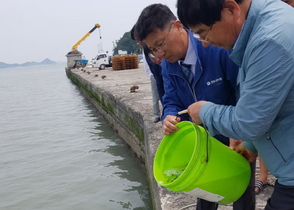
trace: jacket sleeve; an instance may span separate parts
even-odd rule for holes
[[[243,57],[243,63],[238,76],[238,80],[240,80],[240,98],[235,106],[227,106],[217,105],[210,102],[203,105],[200,111],[199,116],[202,121],[208,128],[211,134],[214,135],[219,133],[226,136],[237,139],[241,139],[247,141],[252,141],[264,135],[270,128],[275,118],[276,118],[294,83],[294,68],[293,59],[290,54],[286,52],[283,48],[274,42],[264,40],[256,45]]]
[[[239,68],[230,58],[229,56],[231,52],[231,50],[226,50],[221,48],[219,53],[220,57],[219,62],[220,60],[221,64],[225,78],[226,80],[230,82],[231,85],[236,91],[237,79]]]

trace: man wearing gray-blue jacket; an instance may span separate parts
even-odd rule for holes
[[[250,160],[257,154],[252,152],[258,152],[269,170],[277,179],[272,197],[267,201],[266,210],[294,210],[294,204],[294,41],[293,37],[294,31],[294,9],[281,1],[271,0],[216,0],[212,2],[205,0],[178,0],[178,15],[182,22],[201,37],[206,37],[206,47],[210,44],[228,49],[232,49],[231,58],[239,67],[238,84],[240,97],[235,107],[221,106],[211,102],[203,101],[191,105],[188,110],[194,122],[198,124],[204,123],[208,128],[211,135],[222,134],[233,138],[245,140],[244,146],[238,150]],[[208,11],[214,11],[213,15]]]

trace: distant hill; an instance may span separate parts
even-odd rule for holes
[[[2,62],[0,62],[0,68],[6,68],[21,67],[29,66],[42,65],[46,65],[55,64],[57,63],[53,61],[47,58],[45,59],[41,62],[28,62],[21,64],[9,64]]]

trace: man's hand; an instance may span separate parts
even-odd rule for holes
[[[164,135],[170,135],[178,130],[178,129],[175,125],[182,120],[178,117],[171,115],[167,115],[163,122],[163,131]]]
[[[258,153],[257,152],[253,152],[247,149],[243,144],[242,142],[236,149],[235,151],[247,159],[250,163],[255,161],[257,157]]]
[[[194,103],[189,106],[188,108],[188,112],[190,116],[191,117],[193,122],[198,125],[201,124],[202,124],[202,122],[199,117],[199,113],[202,106],[202,105],[206,103],[208,101],[201,101]]]
[[[229,147],[234,150],[236,151],[237,147],[243,142],[242,140],[238,140],[230,138],[230,143]]]

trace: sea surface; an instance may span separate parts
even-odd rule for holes
[[[124,142],[110,127],[94,108],[81,94],[79,90],[66,76],[64,68],[67,63],[58,63],[60,64],[0,69],[0,210],[122,210],[126,209],[139,210],[152,210],[146,176],[131,154]]]

